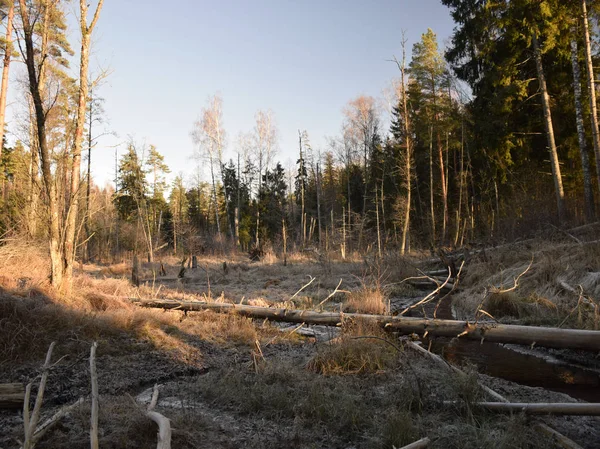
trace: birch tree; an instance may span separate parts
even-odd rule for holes
[[[259,110],[255,116],[256,123],[254,130],[254,149],[255,155],[258,165],[258,187],[257,198],[262,190],[263,176],[267,176],[273,158],[276,150],[278,134],[272,111],[263,111]],[[260,246],[260,238],[259,233],[261,220],[259,207],[257,208],[256,215],[256,228],[255,241],[257,246]]]
[[[571,40],[570,44],[571,50],[571,57],[573,76],[573,85],[576,120],[580,156],[582,169],[584,188],[585,213],[587,222],[592,222],[595,218],[595,211],[590,169],[589,158],[586,142],[583,113],[582,98],[581,80],[577,39],[576,26],[571,26]]]
[[[208,99],[208,105],[202,110],[201,117],[194,125],[192,133],[192,138],[197,147],[197,156],[208,161],[209,169],[211,178],[213,202],[217,232],[218,236],[221,236],[219,205],[218,202],[216,174],[218,175],[221,171],[225,138],[225,132],[223,128],[222,109],[222,100],[220,96],[216,95]]]

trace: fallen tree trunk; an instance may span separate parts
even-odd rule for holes
[[[20,383],[8,383],[4,384],[0,384],[0,409],[22,409],[25,395],[25,388],[24,384]]]
[[[423,449],[427,447],[430,442],[429,438],[426,437],[419,440],[409,444],[398,449]]]
[[[473,406],[484,408],[490,411],[508,413],[522,413],[533,415],[567,415],[590,416],[600,416],[600,403],[513,403],[491,402],[475,402]],[[449,405],[456,405],[460,406],[463,403],[456,401],[445,401],[444,404]]]
[[[600,351],[600,331],[596,331],[498,324],[490,322],[473,323],[462,321],[394,316],[331,312],[318,312],[303,310],[261,307],[223,303],[214,303],[166,300],[143,300],[139,304],[144,307],[193,311],[211,310],[223,313],[232,312],[252,318],[317,325],[336,326],[341,324],[342,320],[359,319],[376,323],[388,330],[405,334],[413,334],[464,338],[483,341],[560,348],[580,349],[596,352]]]

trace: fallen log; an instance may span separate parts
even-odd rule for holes
[[[584,449],[576,443],[544,423],[540,422],[534,426],[536,430],[552,438],[553,442],[566,449]],[[444,367],[465,376],[465,372],[444,360],[438,355],[434,354],[412,341],[407,341],[406,344],[411,348],[429,357],[437,363]],[[480,382],[478,382],[481,388],[491,397],[502,403],[509,403],[509,400],[495,391]]]
[[[427,447],[430,441],[430,439],[426,437],[419,440],[409,444],[398,449],[423,449]]]
[[[317,325],[340,326],[343,320],[359,319],[378,324],[387,330],[404,334],[412,334],[464,338],[482,341],[560,348],[579,349],[596,352],[600,351],[600,331],[539,327],[501,324],[494,322],[475,322],[395,316],[331,312],[318,312],[302,310],[262,307],[234,304],[167,300],[161,299],[140,301],[132,298],[143,307],[195,311],[210,310],[223,313],[232,312],[252,318]]]
[[[7,383],[3,384],[0,384],[0,409],[22,409],[25,395],[25,388],[24,384],[20,383]]]
[[[493,402],[475,402],[472,406],[480,407],[492,412],[511,413],[522,413],[533,415],[566,415],[589,416],[600,416],[600,403],[515,403]],[[457,405],[461,407],[462,403],[457,401],[444,401],[444,405]]]
[[[424,289],[435,288],[439,286],[433,281],[431,280],[416,280],[414,281],[409,281],[409,284],[416,288],[420,288]],[[454,284],[448,282],[439,289],[442,290],[451,290],[454,288]],[[440,283],[441,284],[446,280],[441,280]]]
[[[547,425],[543,423],[538,423],[533,427],[540,432],[545,434],[550,437],[555,444],[557,444],[566,449],[583,449],[583,447],[563,435]]]

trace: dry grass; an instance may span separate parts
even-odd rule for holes
[[[373,314],[385,314],[389,312],[389,302],[380,286],[371,287],[364,285],[360,289],[353,291],[347,295],[344,310],[350,312]]]
[[[541,241],[533,241],[526,250],[514,248],[510,246],[495,250],[490,250],[476,256],[469,262],[461,283],[464,287],[456,294],[453,304],[459,318],[473,318],[479,306],[498,319],[516,319],[533,324],[541,324],[553,326],[564,325],[581,328],[600,329],[600,308],[597,299],[600,295],[600,243],[586,243],[582,245],[574,243],[548,243]],[[521,275],[515,288],[515,279]]]
[[[347,320],[343,323],[341,337],[331,342],[323,348],[320,348],[307,364],[307,369],[314,372],[325,375],[360,374],[381,372],[392,367],[396,366],[400,355],[398,346],[387,339],[390,337],[379,326],[360,320]]]

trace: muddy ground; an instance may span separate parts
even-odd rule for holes
[[[27,285],[12,284],[0,295],[0,332],[20,336],[1,340],[0,382],[29,382],[37,376],[49,341],[58,341],[54,360],[61,359],[50,371],[43,409],[44,417],[83,396],[87,400],[42,439],[37,448],[89,447],[89,348],[92,341],[99,341],[97,362],[100,393],[100,447],[143,448],[156,445],[156,426],[140,412],[154,384],[161,384],[157,410],[172,420],[174,448],[257,448],[270,447],[385,448],[400,447],[422,437],[429,437],[433,448],[476,448],[555,447],[552,440],[534,430],[535,419],[519,414],[499,415],[479,410],[472,403],[487,398],[477,386],[477,380],[513,401],[538,402],[574,402],[578,400],[563,393],[519,384],[476,372],[477,368],[464,359],[466,376],[448,373],[436,363],[404,345],[405,338],[349,321],[339,330],[273,324],[206,312],[191,313],[138,310],[123,297],[167,297],[334,310],[342,308],[355,295],[378,292],[392,311],[426,295],[402,281],[416,273],[417,260],[397,258],[383,263],[372,260],[336,261],[305,257],[290,258],[286,267],[278,260],[251,263],[242,257],[223,259],[200,259],[198,269],[186,269],[185,280],[160,280],[152,271],[157,265],[144,264],[142,277],[151,280],[136,289],[125,284],[130,271],[127,265],[81,267],[82,285],[93,286],[96,293],[81,293],[94,307],[65,303],[43,291],[30,291]],[[545,417],[540,420],[587,448],[600,448],[600,421],[590,417]],[[23,423],[21,413],[4,410],[0,412],[0,448],[19,447]],[[176,278],[180,268],[176,260],[165,260],[168,278]],[[341,291],[322,304],[342,279]],[[457,406],[446,406],[443,401],[456,401]]]

